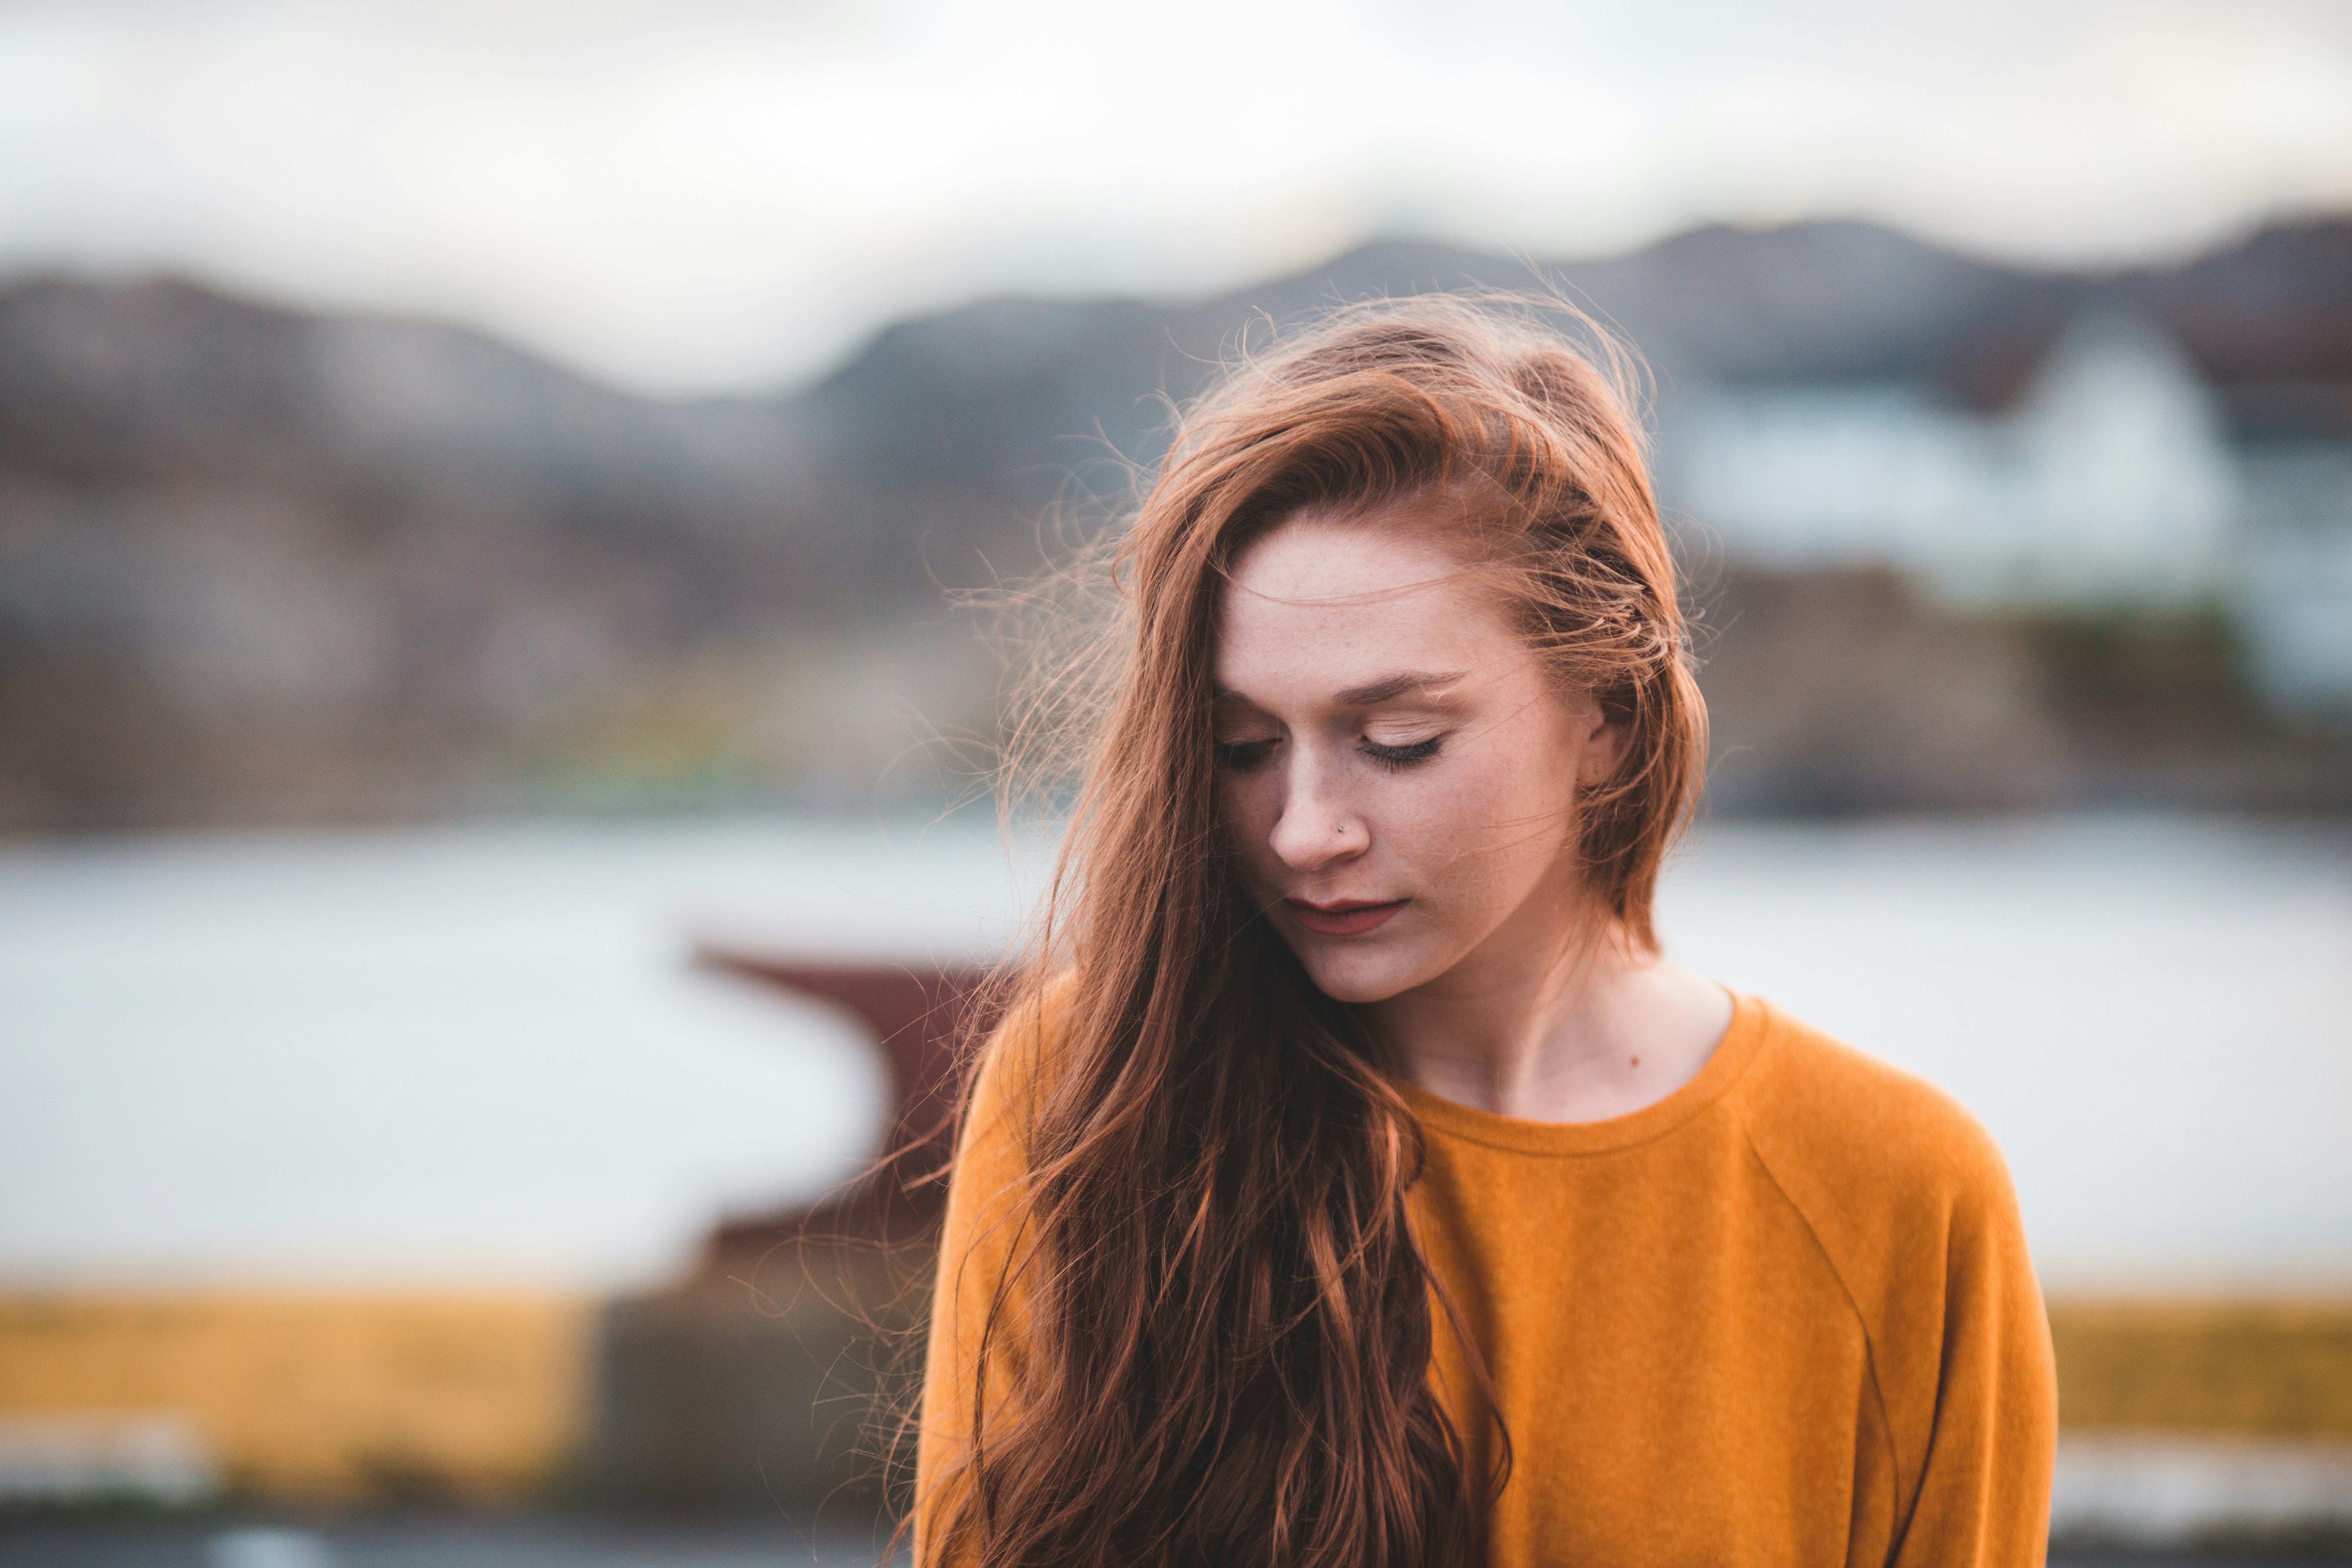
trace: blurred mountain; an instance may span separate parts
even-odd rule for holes
[[[853,361],[801,398],[819,426],[846,436],[835,452],[862,458],[881,482],[970,485],[976,478],[1032,502],[1077,479],[1097,489],[1117,478],[1118,458],[1148,462],[1159,455],[1169,405],[1197,392],[1223,361],[1280,323],[1332,304],[1444,289],[1563,294],[1638,348],[1667,396],[1679,381],[1882,377],[1933,371],[1987,330],[2053,329],[2090,282],[2008,270],[1959,258],[1889,231],[1856,224],[1818,224],[1766,232],[1713,228],[1685,234],[1625,258],[1559,266],[1517,261],[1433,244],[1387,241],[1358,248],[1311,272],[1206,301],[1158,308],[1129,300],[1077,303],[998,300],[889,327]]]
[[[463,779],[489,780],[508,768],[513,737],[658,661],[733,635],[833,567],[822,531],[779,525],[796,483],[790,408],[717,405],[688,412],[593,386],[482,336],[430,324],[296,314],[169,280],[105,288],[47,278],[0,294],[0,819],[33,825],[431,810]]]
[[[0,289],[0,827],[16,828],[413,816],[520,803],[925,795],[954,782],[909,752],[928,728],[987,732],[996,675],[982,648],[942,611],[940,590],[1034,567],[1040,506],[1118,497],[1164,441],[1171,402],[1191,396],[1236,347],[1319,305],[1435,288],[1559,289],[1637,346],[1654,374],[1664,418],[1685,389],[1725,383],[1850,379],[1925,381],[1958,404],[2000,405],[2068,320],[2101,303],[2142,313],[2176,335],[2215,386],[2352,383],[2352,222],[2279,226],[2186,266],[2089,276],[2000,267],[1862,224],[1699,229],[1618,258],[1542,266],[1407,241],[1368,245],[1311,272],[1201,302],[992,300],[888,327],[829,377],[790,395],[670,404],[597,386],[479,334],[424,321],[297,312],[168,279],[121,285],[39,276]],[[2084,772],[2056,754],[2033,675],[2011,647],[1984,667],[2026,717],[2035,798],[2060,798]],[[1928,804],[1880,772],[1867,789],[1759,786],[1763,805]],[[1762,592],[1741,636],[1771,647],[1756,617],[1853,602],[1877,626],[1891,613],[1884,593],[1812,595]],[[1837,752],[1813,749],[1804,776],[1838,772]]]

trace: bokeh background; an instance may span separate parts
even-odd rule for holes
[[[2338,1552],[2352,1540],[2352,12],[2325,0],[1686,3],[1045,4],[14,0],[0,7],[0,1555],[23,1563],[404,1564],[871,1561],[891,1514],[874,1416],[919,1324],[924,1202],[853,1178],[923,1128],[967,981],[1015,931],[1051,824],[1006,845],[982,796],[1007,696],[1004,648],[959,595],[1033,573],[1068,532],[1104,526],[1218,363],[1321,305],[1434,288],[1560,289],[1636,347],[1717,731],[1707,812],[1664,895],[1677,953],[1953,1090],[1993,1129],[2015,1172],[2061,1351],[2060,1553]]]

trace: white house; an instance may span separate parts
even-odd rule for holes
[[[2250,447],[2242,459],[2243,498],[2235,548],[2235,598],[2241,632],[2255,679],[2274,704],[2292,711],[2352,710],[2352,442],[2305,440]]]
[[[1732,556],[1786,568],[1882,563],[1903,569],[1944,600],[1974,607],[2188,601],[2211,595],[2226,573],[2237,476],[2218,407],[2191,364],[2169,340],[2132,318],[2103,313],[2076,321],[2063,333],[2012,409],[1987,417],[1948,405],[1918,382],[1720,389],[1695,397],[1665,435],[1672,502],[1717,534]]]
[[[2070,323],[2009,408],[1984,415],[1954,405],[1924,382],[1789,384],[1685,391],[1662,435],[1664,498],[1734,560],[1784,570],[1878,564],[1894,566],[1941,601],[1967,609],[2231,606],[2240,622],[2255,677],[2273,700],[2292,709],[2352,704],[2352,441],[2321,438],[2286,445],[2233,442],[2217,397],[2179,347],[2149,323],[2105,310]]]

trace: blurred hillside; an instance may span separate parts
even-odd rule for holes
[[[923,734],[989,732],[999,673],[940,592],[1033,568],[1043,506],[1117,496],[1161,440],[1168,400],[1192,394],[1242,334],[1332,300],[1468,285],[1528,287],[1528,265],[1423,244],[1376,244],[1306,275],[1202,302],[993,300],[889,328],[823,383],[776,398],[668,404],[599,387],[481,336],[426,322],[303,314],[166,279],[119,286],[39,277],[0,289],[0,828],[17,831],[244,821],[406,818],[510,807],[935,799],[955,785]],[[1856,224],[1692,232],[1624,258],[1543,268],[1639,347],[1656,376],[1663,490],[1689,550],[1718,726],[1723,809],[1822,813],[2116,803],[2339,809],[2352,803],[2352,681],[2336,690],[2333,574],[2352,561],[2352,221],[2276,226],[2187,266],[2089,276],[2021,272]],[[2018,545],[1991,592],[1935,553],[1943,513],[1917,510],[1904,482],[1837,502],[1864,520],[1826,550],[1812,510],[1771,514],[1779,453],[1819,450],[1833,480],[1855,430],[1898,454],[1975,441],[1992,486],[2111,384],[2186,430],[2217,479],[2161,592],[2114,573],[2049,570],[2050,593],[2030,580],[2090,548],[2138,551],[2128,501],[2084,500],[2082,515],[2123,518],[2106,545]],[[1870,530],[1912,506],[1927,545]]]

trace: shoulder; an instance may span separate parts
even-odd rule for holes
[[[1738,1093],[1740,1114],[1757,1151],[1775,1171],[1844,1193],[1878,1194],[1890,1201],[1966,1203],[1973,1199],[2008,1200],[2011,1189],[2008,1169],[1996,1143],[1977,1119],[1951,1096],[1926,1080],[1853,1048],[1760,1001],[1745,999],[1758,1013],[1766,1037]]]
[[[1771,1181],[1803,1220],[1864,1317],[1882,1329],[1981,1277],[2030,1271],[2013,1185],[2002,1153],[1978,1120],[1946,1092],[1758,1002],[1768,1035],[1733,1098],[1748,1144]]]
[[[978,1048],[972,1066],[972,1093],[975,1103],[983,1099],[1000,1103],[1034,1094],[1050,1077],[1050,1068],[1066,1028],[1076,988],[1075,977],[1066,972],[1020,984]]]
[[[1050,1085],[1075,985],[1066,973],[1022,986],[977,1050],[964,1102],[958,1165],[1010,1169],[1025,1163],[1028,1128],[1034,1121],[1041,1098]]]
[[[2007,1165],[1988,1131],[1949,1095],[1756,1002],[1768,1034],[1735,1096],[1746,1139],[1772,1184],[1795,1209],[1848,1296],[1870,1343],[1873,1374],[1901,1470],[1923,1475],[1946,1424],[1977,1418],[2051,1426],[2055,1396],[2047,1326]]]
[[[972,1059],[949,1180],[940,1248],[940,1296],[933,1310],[942,1323],[965,1311],[984,1321],[1000,1283],[1016,1270],[1034,1164],[1032,1131],[1061,1035],[1071,987],[1063,980],[1021,984]]]

